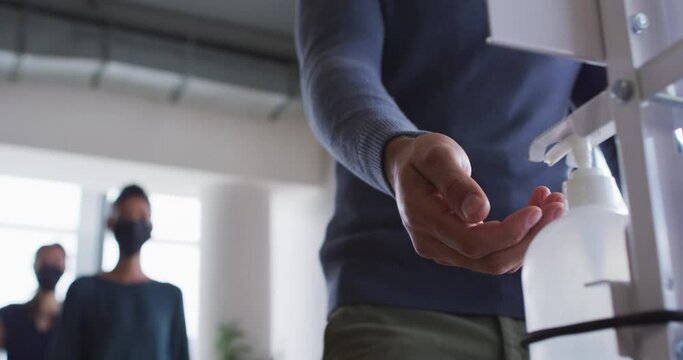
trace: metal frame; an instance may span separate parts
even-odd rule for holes
[[[617,92],[611,107],[619,143],[620,167],[631,218],[627,234],[631,272],[631,281],[629,285],[630,309],[614,309],[618,313],[664,309],[677,309],[677,303],[669,284],[673,280],[670,247],[666,226],[659,221],[665,209],[658,198],[666,194],[657,175],[656,156],[653,142],[657,142],[657,133],[650,127],[657,127],[663,112],[656,105],[646,104],[648,98],[642,90],[636,59],[648,55],[637,51],[645,47],[632,44],[641,40],[631,32],[630,17],[634,15],[624,1],[602,0],[600,4],[602,19],[608,77],[613,89],[621,83],[633,84],[633,95],[629,98],[619,98]],[[638,329],[635,335],[636,344],[620,344],[622,353],[637,359],[675,359],[672,343],[672,324]],[[678,79],[669,79],[670,83]],[[683,57],[678,63],[683,63]]]
[[[627,233],[631,279],[630,283],[611,283],[615,313],[619,315],[656,310],[681,310],[683,306],[683,223],[683,156],[674,135],[683,125],[683,98],[676,95],[676,84],[683,78],[683,3],[679,0],[580,0],[552,0],[560,8],[572,8],[580,12],[592,7],[586,3],[592,1],[599,15],[600,33],[592,35],[602,39],[604,59],[600,60],[608,69],[609,89],[576,111],[565,120],[537,138],[530,148],[531,161],[558,160],[569,152],[563,144],[568,137],[576,135],[587,137],[595,145],[616,134],[620,158],[620,170],[631,219]],[[635,359],[650,360],[683,360],[683,325],[672,323],[617,331],[621,355]],[[586,53],[586,42],[596,41],[572,37],[573,43],[565,37],[558,37],[558,45],[547,37],[540,39],[529,36],[529,43],[519,47],[549,54],[561,54],[594,62],[596,53]],[[492,43],[505,44],[506,39],[518,39],[522,33],[530,34],[535,21],[512,13],[505,27],[492,25],[492,29],[501,28],[516,31],[509,24],[516,17],[524,23],[519,34],[493,34]],[[562,31],[586,32],[579,15],[573,27],[565,27]],[[499,14],[505,0],[489,0],[489,6],[499,7],[491,14]],[[537,0],[517,0],[514,5],[520,7],[537,5]],[[593,26],[594,13],[585,17]],[[546,146],[555,144],[546,154]]]

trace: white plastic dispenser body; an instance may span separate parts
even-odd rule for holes
[[[602,281],[630,282],[625,232],[628,222],[628,216],[625,204],[614,179],[608,169],[592,167],[592,150],[587,142],[574,138],[572,146],[573,158],[567,162],[579,168],[570,173],[564,187],[568,208],[564,216],[546,226],[533,241],[526,255],[522,274],[527,326],[529,332],[569,325],[615,316],[610,287]],[[605,360],[620,359],[615,330],[608,329],[599,331],[553,338],[530,344],[531,360]]]

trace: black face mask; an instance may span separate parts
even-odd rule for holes
[[[52,291],[55,289],[56,285],[63,274],[63,270],[55,266],[47,265],[40,268],[36,271],[36,274],[40,290],[44,290]]]
[[[151,225],[145,221],[139,221],[125,220],[121,219],[116,223],[113,230],[116,240],[118,243],[121,254],[128,256],[138,253],[143,245],[151,236]]]

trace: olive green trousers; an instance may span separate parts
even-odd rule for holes
[[[341,307],[331,315],[325,333],[324,360],[403,360],[414,359],[437,360],[446,359],[469,360],[528,360],[528,353],[518,345],[525,334],[525,326],[523,321],[505,317],[489,316],[459,316],[429,311],[392,307],[368,305]]]

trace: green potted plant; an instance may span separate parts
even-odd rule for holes
[[[250,347],[244,343],[244,333],[238,324],[234,322],[230,323],[220,325],[218,340],[216,344],[219,354],[220,360],[245,360],[251,351]]]

